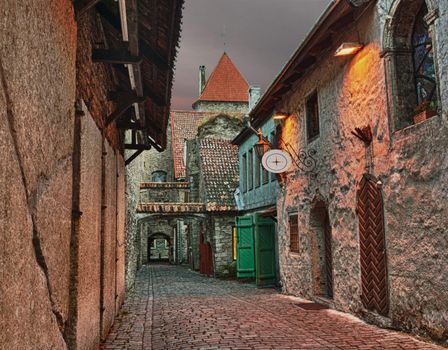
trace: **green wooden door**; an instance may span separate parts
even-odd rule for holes
[[[275,285],[277,280],[276,275],[276,266],[275,243],[275,222],[270,218],[263,218],[257,215],[255,218],[255,228],[256,254],[256,282],[258,286],[271,286]]]
[[[242,217],[236,217],[237,241],[237,277],[244,278],[255,277],[255,242],[253,221],[252,216],[246,216]]]

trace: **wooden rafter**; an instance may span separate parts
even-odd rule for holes
[[[131,54],[128,50],[124,49],[92,49],[92,62],[99,62],[115,64],[140,64],[144,58],[141,56],[135,56]]]

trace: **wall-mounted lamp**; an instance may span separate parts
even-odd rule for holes
[[[256,152],[259,158],[260,160],[266,152],[269,151],[271,145],[269,141],[265,139],[261,130],[258,130],[257,135],[259,136],[259,140],[257,142],[254,146]]]
[[[290,116],[286,113],[280,112],[279,113],[275,113],[273,117],[274,120],[278,120],[279,121],[287,119]]]
[[[363,45],[358,42],[343,42],[338,48],[335,53],[335,56],[339,57],[340,56],[344,56],[353,55],[355,54],[362,49]]]

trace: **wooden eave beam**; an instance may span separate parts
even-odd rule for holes
[[[78,18],[82,16],[102,0],[79,0],[75,2],[75,7],[74,5],[76,17]]]
[[[141,56],[135,56],[131,54],[128,50],[124,49],[92,49],[92,62],[100,62],[114,64],[140,64],[144,58]]]
[[[164,71],[168,71],[172,69],[168,61],[153,48],[144,40],[140,39],[140,50],[143,56],[145,57],[154,64],[160,69]]]
[[[134,103],[141,103],[145,101],[147,97],[140,97],[135,95],[130,97],[126,99],[122,99],[119,103],[117,109],[106,118],[104,128],[108,127],[110,124],[118,118],[122,116]]]
[[[307,55],[298,63],[294,69],[295,72],[299,72],[300,73],[304,72],[308,69],[317,61],[316,57],[309,55]]]

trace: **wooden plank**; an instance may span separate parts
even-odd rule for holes
[[[115,64],[140,64],[143,60],[143,56],[136,56],[131,54],[128,50],[124,49],[92,49],[92,62],[99,62]]]

